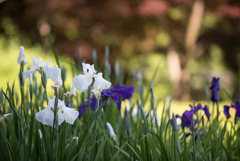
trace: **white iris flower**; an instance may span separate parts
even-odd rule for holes
[[[52,61],[47,62],[43,62],[43,60],[40,56],[38,59],[39,60],[35,59],[32,55],[31,57],[33,62],[33,66],[30,68],[31,69],[23,72],[23,77],[24,81],[31,75],[29,74],[33,74],[37,72],[37,71],[41,73],[41,72],[47,70],[45,69],[49,67],[48,66],[51,62]]]
[[[102,77],[102,73],[100,73],[96,74],[96,70],[94,68],[94,63],[93,65],[82,63],[83,69],[83,73],[85,74],[81,74],[73,78],[73,87],[75,87],[80,92],[86,91],[93,81],[93,78],[95,81],[93,86],[95,90],[101,91],[101,90],[110,88],[111,84],[111,83],[106,80]]]
[[[61,76],[61,69],[57,66],[59,65],[55,65],[55,67],[48,67],[48,66],[51,62],[52,61],[47,62],[43,62],[43,60],[40,56],[37,61],[32,55],[31,57],[33,62],[33,66],[28,70],[23,72],[23,77],[24,81],[32,74],[36,73],[37,71],[41,73],[44,72],[45,72],[46,76],[49,80],[49,77],[54,83],[54,84],[50,86],[53,88],[59,88],[61,87],[63,82]]]
[[[17,61],[17,63],[21,65],[23,61],[24,65],[28,63],[29,62],[25,59],[25,55],[24,48],[22,45],[20,48],[19,55]]]
[[[58,126],[62,124],[64,120],[68,123],[71,124],[73,124],[76,119],[78,118],[79,112],[72,108],[70,108],[66,107],[64,101],[62,101],[58,99],[57,115],[58,121]],[[43,110],[38,112],[35,114],[35,118],[40,122],[45,125],[53,126],[54,118],[54,111],[55,95],[51,100],[50,98],[46,109]]]

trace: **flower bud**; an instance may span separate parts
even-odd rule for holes
[[[108,121],[106,124],[109,132],[110,138],[112,138],[116,137],[116,135],[110,123]]]
[[[42,139],[43,136],[41,130],[39,128],[38,131],[40,139]]]

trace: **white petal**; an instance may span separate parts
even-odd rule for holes
[[[31,56],[33,63],[34,66],[37,66],[39,63],[39,61],[32,56]]]
[[[32,69],[31,69],[26,71],[25,71],[22,73],[23,75],[24,82],[30,75],[31,74],[33,74],[37,71]]]
[[[29,85],[32,85],[33,83],[32,73],[30,73],[29,78]]]
[[[35,114],[35,118],[40,122],[45,125],[53,126],[54,117],[54,113],[53,112],[50,108],[45,108],[47,109],[43,109],[43,110],[38,112]]]
[[[17,61],[17,63],[21,65],[21,63],[23,60],[25,65],[26,64],[29,62],[25,59],[25,55],[24,48],[22,45],[20,48],[19,55]]]
[[[78,118],[79,112],[72,108],[64,107],[62,109],[63,111],[64,119],[67,123],[72,124],[73,124],[76,119]]]
[[[92,83],[92,76],[88,75],[80,75],[82,74],[79,75],[72,79],[73,83],[73,87],[77,89],[78,89],[79,92],[82,92],[87,90],[89,85]]]
[[[53,109],[54,111],[55,96],[51,99],[49,99],[48,105],[46,109],[43,110],[36,113],[35,116],[36,119],[43,124],[46,125],[52,126],[53,124],[54,118],[54,114]],[[58,107],[59,109],[57,114],[58,118],[58,127],[64,120],[64,116],[62,111],[60,107],[64,106],[63,105],[63,103],[65,107],[64,101],[58,100]]]
[[[55,69],[56,68],[51,67],[47,67],[45,70],[45,71],[47,78],[51,78],[54,73]]]
[[[77,88],[73,87],[72,88],[70,91],[70,97],[72,95],[76,96],[76,89]]]
[[[89,64],[82,63],[83,68],[83,72],[84,74],[88,74],[92,75],[96,73],[96,71],[94,67],[94,64],[91,65]]]
[[[94,85],[94,89],[99,90],[107,89],[111,87],[111,83],[103,78],[102,75],[102,73],[98,73],[97,75],[94,75],[95,80]]]
[[[49,99],[47,107],[49,108],[53,108],[54,109],[55,100],[55,96],[53,96],[52,100],[51,98]]]
[[[64,116],[61,110],[59,110],[57,116],[58,114],[58,126],[62,124],[64,121]]]
[[[52,62],[50,61],[45,63],[44,61],[43,63],[43,60],[40,56],[37,61],[33,56],[31,56],[34,66],[37,66],[39,69],[40,67],[44,68],[48,67],[48,65]]]
[[[55,65],[54,69],[53,67],[49,67],[45,68],[45,72],[48,79],[49,78],[54,82],[59,84],[57,85],[62,85],[61,70],[62,69],[58,68],[58,65]]]
[[[52,61],[47,62],[39,61],[38,67],[47,68],[48,66]],[[39,56],[39,58],[40,58],[40,57]],[[41,59],[42,59],[42,58],[41,57]]]
[[[60,114],[63,114],[64,119],[67,123],[72,124],[73,124],[76,119],[78,118],[79,112],[72,108],[70,108],[66,107],[64,101],[59,100],[58,102],[58,106],[60,110],[58,111],[62,113]]]

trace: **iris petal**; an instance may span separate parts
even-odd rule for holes
[[[82,92],[88,89],[88,87],[92,82],[92,76],[88,75],[83,75],[81,74],[72,79],[73,83],[73,87],[77,89],[78,89],[79,92]]]

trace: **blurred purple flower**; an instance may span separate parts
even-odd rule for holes
[[[114,93],[115,91],[117,95],[121,97],[122,97],[122,99],[123,101],[127,99],[130,99],[131,98],[134,91],[134,87],[133,85],[128,87],[127,87],[124,85],[121,86],[117,85],[113,85],[113,89],[111,89]]]
[[[184,127],[189,127],[190,128],[192,123],[192,119],[193,115],[191,111],[185,111],[182,116],[181,118],[184,125]]]
[[[182,127],[187,127],[191,129],[192,131],[192,121],[193,113],[191,111],[187,111],[187,110],[183,113],[182,117],[178,115],[176,115],[176,118],[181,118],[182,123]],[[194,128],[197,123],[197,121],[195,118],[194,121]],[[173,123],[172,118],[170,121],[171,126]]]
[[[130,86],[128,87],[124,85],[119,86],[118,83],[117,85],[113,85],[113,89],[107,89],[106,91],[102,91],[101,93],[101,97],[104,99],[108,99],[109,97],[117,104],[119,111],[121,108],[121,101],[123,101],[127,99],[130,99],[131,98],[134,91],[134,86]]]
[[[197,106],[195,106],[189,105],[191,109],[191,111],[194,115],[195,114],[199,111],[198,110],[202,109],[202,105],[199,103],[198,102]]]
[[[93,96],[89,99],[88,99],[86,103],[88,105],[89,103],[91,108],[94,112],[96,110],[97,106],[97,99]],[[98,108],[101,106],[102,100],[101,98],[99,101],[99,107]],[[90,100],[90,104],[89,102]]]
[[[193,130],[192,127],[192,123],[193,125],[192,121],[193,114],[195,114],[199,111],[197,110],[203,110],[208,119],[208,121],[211,115],[209,112],[207,105],[206,104],[203,108],[201,104],[200,104],[201,103],[197,104],[197,106],[188,105],[192,108],[191,109],[190,111],[186,110],[183,114],[182,116],[176,115],[176,118],[181,118],[182,123],[182,127],[187,127],[191,129],[189,130]],[[194,127],[196,126],[197,122],[197,120],[195,119],[193,119],[194,121]],[[173,123],[172,118],[170,121],[171,126]],[[204,123],[204,118],[203,121]]]
[[[78,116],[80,120],[81,118],[81,116],[86,113],[86,106],[87,105],[83,104],[81,105],[80,105],[78,109],[79,111],[79,116]]]
[[[234,105],[233,104],[230,106],[236,109],[236,116],[239,117],[240,117],[240,101],[238,101],[240,100],[236,101]]]
[[[205,113],[206,117],[207,115],[208,120],[208,122],[211,115],[207,106],[206,104],[204,107],[205,108],[202,108]]]
[[[211,115],[207,106],[206,104],[203,108],[202,106],[199,102],[196,107],[195,105],[194,108],[192,105],[188,105],[191,107],[191,112],[194,114],[196,114],[198,110],[203,110],[208,119],[208,121]]]
[[[229,112],[230,106],[225,105],[223,108],[224,108],[224,115],[225,115],[228,120],[231,116]]]
[[[219,80],[220,78],[213,77],[212,80],[212,81],[210,88],[211,92],[212,90],[212,94],[211,98],[212,102],[216,102],[220,100],[220,97],[218,92],[220,89]]]
[[[134,91],[134,86],[130,86],[128,87],[124,85],[121,86],[117,85],[113,85],[113,89],[108,89],[104,91],[101,92],[101,97],[99,101],[99,108],[101,105],[103,100],[110,98],[116,103],[119,110],[121,109],[121,101],[124,100],[129,99],[131,98]],[[89,104],[91,108],[94,112],[96,109],[97,103],[97,99],[93,96],[85,102],[85,104],[80,105],[79,108],[79,117],[80,119],[83,113],[84,114],[86,112],[86,108]],[[81,112],[80,110],[82,110],[82,113]],[[85,112],[83,111],[85,110]]]
[[[238,100],[234,103],[236,104],[233,104],[230,106],[225,105],[223,108],[224,108],[224,114],[228,120],[231,116],[229,112],[230,107],[231,108],[234,108],[236,111],[236,115],[235,113],[236,117],[240,117],[240,101]]]

